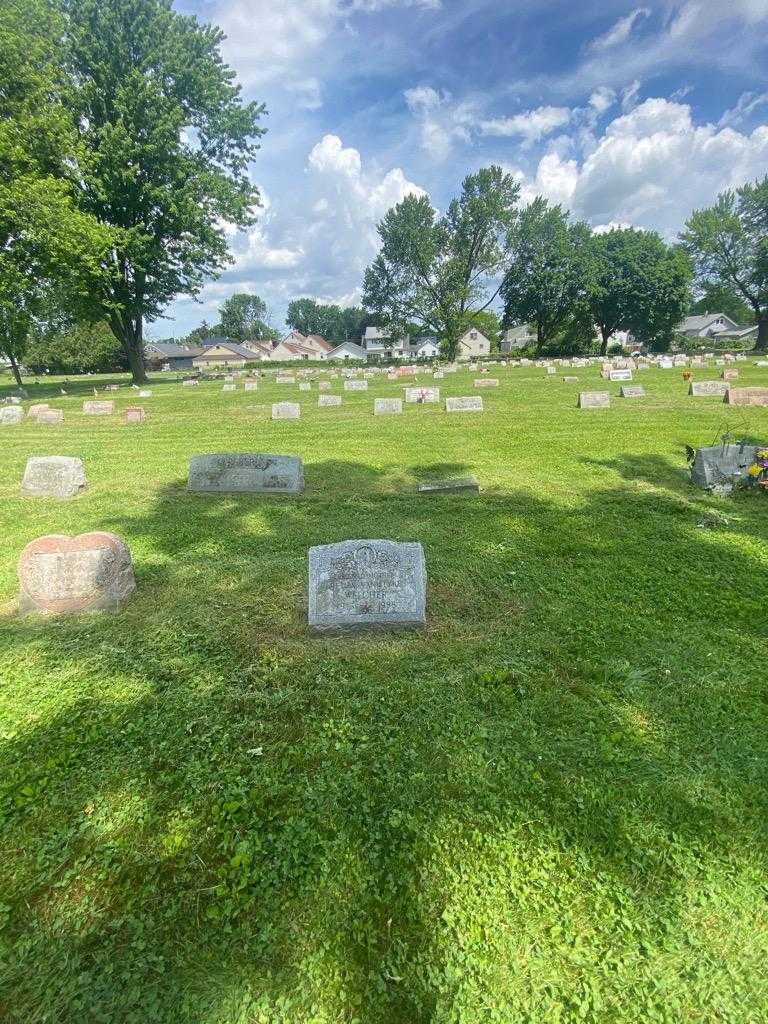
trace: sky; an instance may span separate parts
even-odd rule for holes
[[[523,205],[538,195],[563,205],[597,229],[620,224],[654,229],[673,240],[692,210],[710,204],[719,191],[768,174],[768,0],[649,0],[641,6],[619,0],[177,0],[177,9],[218,25],[226,34],[222,55],[236,71],[245,97],[266,103],[265,135],[250,172],[263,200],[257,224],[245,232],[229,231],[234,263],[195,300],[180,296],[148,331],[149,337],[181,336],[204,320],[215,324],[219,305],[235,291],[256,292],[266,300],[275,326],[282,331],[287,303],[299,297],[359,305],[363,272],[377,252],[377,225],[387,210],[410,192],[427,193],[435,207],[443,210],[467,173],[496,162],[519,178]]]

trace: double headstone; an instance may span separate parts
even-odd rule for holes
[[[401,399],[397,398],[376,398],[374,401],[374,415],[380,415],[401,414],[403,410],[403,403]]]
[[[319,394],[318,399],[318,407],[337,407],[342,405],[342,398],[341,396],[325,394]]]
[[[273,420],[288,419],[296,419],[300,417],[301,408],[299,404],[287,402],[273,404],[271,415]]]
[[[610,397],[608,393],[604,392],[582,392],[579,396],[577,407],[583,409],[608,408],[610,405]]]
[[[437,387],[426,387],[422,388],[414,387],[407,387],[405,390],[405,399],[406,403],[417,403],[422,404],[439,403],[440,399],[440,389]]]
[[[499,380],[494,378],[480,378],[474,380],[474,388],[484,388],[499,387]]]
[[[478,396],[467,396],[465,397],[450,397],[445,399],[445,413],[466,412],[483,412],[483,399]]]
[[[83,414],[97,416],[114,414],[115,408],[115,403],[111,400],[92,400],[83,402],[82,410]]]
[[[622,386],[620,389],[620,396],[623,398],[640,398],[645,397],[646,392],[643,386]]]
[[[768,406],[768,387],[748,387],[744,388],[729,388],[725,396],[724,400],[727,404],[736,405]]]
[[[418,628],[424,626],[426,619],[426,569],[423,549],[420,543],[400,543],[384,540],[352,540],[334,544],[312,547],[308,557],[309,579],[309,627],[315,633],[354,633],[367,630]]]
[[[351,379],[344,382],[344,389],[347,391],[364,391],[368,390],[368,380],[355,380]]]
[[[689,389],[689,395],[694,397],[713,396],[723,397],[727,393],[729,386],[727,382],[718,380],[709,380],[707,381],[691,381]]]
[[[187,488],[194,492],[213,493],[298,493],[304,490],[303,465],[298,457],[257,453],[225,453],[194,456],[190,462]]]

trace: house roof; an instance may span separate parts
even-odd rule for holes
[[[311,341],[318,347],[327,352],[333,350],[334,346],[321,336],[317,335],[307,335],[305,341]]]
[[[696,331],[697,332],[705,329],[719,320],[724,320],[736,327],[738,326],[728,317],[722,313],[711,313],[711,314],[687,316],[678,329],[682,332]]]
[[[299,343],[295,343],[283,340],[280,344],[291,353],[302,355],[315,356],[317,353],[313,349]]]
[[[390,336],[387,332],[378,327],[370,325],[366,327],[363,338],[367,341],[379,341],[388,340]]]
[[[518,340],[526,338],[533,337],[530,327],[526,324],[508,329],[504,333],[503,337],[505,341]]]
[[[222,339],[214,344],[218,347],[224,348],[233,353],[247,360],[252,360],[258,353],[237,343]],[[206,358],[208,349],[214,346],[207,344],[203,350],[197,358]],[[212,356],[210,358],[215,360],[222,357]]]
[[[163,343],[147,342],[145,347],[148,352],[153,353],[166,358],[190,358],[201,353],[203,348],[197,347],[188,347],[171,343]]]
[[[720,331],[714,332],[718,336],[725,336],[737,338],[746,336],[753,333],[757,333],[759,329],[759,324],[753,324],[753,325],[731,329],[726,328]]]
[[[354,354],[356,358],[364,359],[366,354],[364,349],[359,345],[353,342],[345,341],[340,344],[331,350],[330,357],[333,358],[334,354],[344,349],[349,350]]]

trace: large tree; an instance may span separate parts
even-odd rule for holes
[[[25,364],[36,373],[46,372],[61,373],[107,372],[117,370],[125,370],[127,366],[123,350],[108,325],[102,323],[79,323],[39,326],[33,330],[25,354]]]
[[[652,348],[662,350],[668,347],[675,328],[684,316],[690,301],[690,265],[679,249],[669,247],[657,233],[629,228],[591,235],[580,251],[580,271],[584,287],[583,302],[591,322],[601,336],[601,354],[606,354],[610,336],[619,331],[629,331],[639,340],[645,342]]]
[[[105,284],[96,291],[96,312],[105,318],[125,350],[135,382],[145,380],[142,347],[144,322],[156,320],[175,294],[196,295],[206,278],[216,275],[229,261],[225,225],[245,226],[253,222],[259,194],[249,179],[248,168],[263,130],[257,125],[264,108],[256,103],[243,103],[232,72],[220,58],[221,30],[174,11],[170,0],[60,0],[66,17],[65,38],[70,85],[68,101],[74,111],[86,158],[82,165],[79,195],[81,208],[116,230]]]
[[[570,223],[568,212],[558,205],[550,205],[543,197],[537,197],[520,215],[513,234],[512,257],[501,291],[504,302],[504,327],[528,324],[534,328],[537,336],[536,351],[539,352],[565,329],[583,301],[584,293],[581,255],[588,242],[590,231],[583,223]]]
[[[265,301],[257,295],[248,293],[234,293],[224,302],[219,311],[219,318],[222,331],[226,336],[240,341],[255,340],[273,340],[279,335],[269,324],[269,312]]]
[[[286,318],[287,326],[305,335],[316,334],[333,341],[358,340],[370,318],[361,307],[341,307],[335,304],[324,304],[310,298],[300,298],[289,303]]]
[[[509,260],[511,230],[515,220],[519,186],[513,176],[492,165],[464,178],[460,195],[451,201],[445,214],[440,217],[427,196],[410,194],[388,211],[378,228],[382,250],[364,275],[363,304],[394,337],[405,333],[410,323],[441,337],[447,358],[454,359],[460,338],[477,320],[477,314],[489,308],[497,296]]]
[[[718,283],[734,290],[750,307],[758,324],[757,350],[768,351],[768,176],[760,181],[721,193],[712,207],[696,211],[690,216],[680,237],[694,264],[698,283],[702,287]]]
[[[73,122],[61,100],[63,87],[60,49],[61,23],[53,6],[45,0],[0,4],[0,65],[5,70],[0,79],[0,352],[9,358],[16,381],[21,386],[20,369],[32,327],[56,301],[73,312],[82,305],[97,276],[111,236],[93,217],[80,211],[74,201],[77,182],[76,171],[80,156]]]
[[[719,282],[703,282],[696,290],[697,297],[689,308],[689,314],[694,315],[705,315],[709,313],[723,313],[739,325],[749,325],[755,323],[755,316],[754,311],[734,289]]]

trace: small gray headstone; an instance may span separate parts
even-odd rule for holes
[[[311,391],[311,383],[307,382],[301,382],[298,386],[299,392],[306,392]]]
[[[143,389],[139,391],[138,397],[143,398],[147,398],[152,397],[153,392],[148,389]]]
[[[344,381],[344,389],[347,391],[364,391],[368,390],[368,380],[356,380],[352,379]]]
[[[632,370],[624,368],[625,369],[614,369],[609,372],[609,379],[612,381],[632,381]]]
[[[26,415],[30,418],[36,419],[41,412],[49,410],[50,406],[46,403],[38,403],[30,406]]]
[[[342,405],[342,397],[333,395],[323,394],[318,395],[318,407],[337,407]]]
[[[83,402],[82,411],[84,415],[110,415],[114,413],[115,409],[115,403],[111,400],[92,400]]]
[[[278,375],[276,378],[276,383],[281,384],[292,384],[296,382],[295,376],[291,375]]]
[[[234,383],[225,383],[222,388],[222,392],[236,392],[236,387]]]
[[[258,390],[258,380],[247,380],[244,384],[244,390],[247,392],[253,392]]]
[[[710,380],[706,381],[691,381],[688,395],[697,397],[708,396],[713,396],[724,397],[727,391],[729,386],[727,382],[718,380]]]
[[[423,549],[420,543],[400,543],[384,540],[352,540],[335,544],[312,547],[309,551],[309,627],[313,633],[354,633],[366,630],[420,628],[426,624],[426,569]]]
[[[59,456],[30,457],[27,462],[22,483],[22,495],[29,497],[44,497],[67,498],[72,497],[84,490],[87,484],[82,460],[78,458]]]
[[[746,470],[755,460],[758,447],[753,445],[741,445],[731,444],[701,448],[697,450],[691,473],[692,481],[695,485],[705,488],[728,486],[732,486],[734,482],[746,476]]]
[[[298,403],[283,402],[281,403],[276,403],[272,405],[272,420],[287,419],[296,419],[300,417],[301,406]]]
[[[93,532],[78,536],[52,535],[41,537],[27,545],[20,555],[17,571],[20,586],[19,613],[73,614],[105,609],[117,611],[126,603],[136,588],[129,549],[121,538],[111,533]]]
[[[623,398],[644,398],[646,393],[644,386],[637,386],[622,386],[620,389],[620,396]]]
[[[329,381],[319,381],[318,387],[320,391],[327,391],[331,389],[331,385]]]
[[[199,386],[199,381],[195,379],[186,379],[182,381],[182,386],[187,387]]]
[[[127,424],[134,424],[146,422],[146,412],[142,407],[134,406],[130,406],[125,409],[124,414],[124,422]]]
[[[597,408],[608,408],[610,405],[610,395],[606,392],[583,392],[579,394],[578,408],[584,409]]]
[[[401,399],[397,398],[378,398],[374,400],[374,415],[378,415],[401,414],[403,410],[403,403]]]
[[[188,490],[207,493],[298,493],[304,490],[303,465],[298,457],[257,453],[225,453],[195,456],[189,461]]]
[[[575,376],[563,376],[563,382],[568,383],[578,383],[579,378]]]
[[[0,426],[13,425],[22,423],[24,419],[24,409],[20,406],[13,405],[0,408]]]
[[[420,484],[417,489],[419,494],[430,495],[449,494],[465,492],[479,493],[479,483],[474,477],[462,478],[438,481],[431,481]]]
[[[445,399],[445,413],[464,412],[483,412],[483,399],[478,396],[467,396],[465,397],[454,397]]]
[[[491,378],[480,378],[474,380],[474,387],[476,388],[499,387],[499,379]]]

